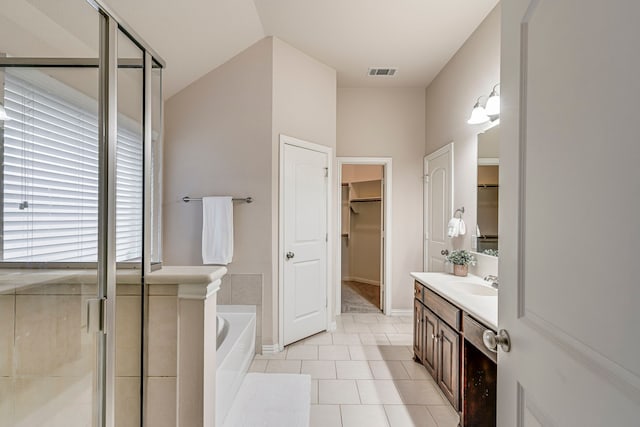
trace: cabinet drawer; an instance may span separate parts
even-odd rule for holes
[[[483,334],[485,330],[489,329],[465,313],[463,317],[463,326],[464,336],[466,340],[488,357],[495,363],[497,363],[497,354],[487,349],[483,342]]]
[[[424,288],[422,284],[421,284],[417,281],[415,281],[414,284],[414,295],[415,299],[419,300],[419,301],[423,302],[423,290]]]
[[[432,291],[426,288],[423,288],[423,298],[424,304],[443,320],[457,331],[460,331],[461,321],[461,310]]]

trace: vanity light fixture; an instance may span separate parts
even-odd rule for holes
[[[491,117],[494,116],[499,116],[500,112],[500,95],[497,89],[500,84],[499,83],[494,86],[485,106],[486,114]]]
[[[0,103],[0,121],[9,121],[10,119],[8,116],[4,107],[3,104]]]
[[[487,123],[490,119],[490,118],[487,114],[484,107],[480,104],[480,100],[483,96],[480,96],[474,106],[470,117],[467,123],[471,125]]]

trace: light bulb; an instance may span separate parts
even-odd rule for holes
[[[467,123],[471,125],[480,124],[488,122],[490,119],[486,113],[485,109],[477,101],[473,109],[470,117]]]
[[[498,116],[500,113],[500,96],[494,91],[491,95],[487,101],[485,109],[486,114],[489,116]]]

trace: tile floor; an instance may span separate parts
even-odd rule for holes
[[[412,317],[388,317],[381,314],[368,314],[343,314],[338,317],[336,331],[321,333],[289,346],[281,353],[266,355],[256,355],[250,370],[254,372],[279,373],[302,373],[311,375],[311,427],[418,427],[457,427],[458,415],[442,394],[433,380],[423,367],[412,360]]]

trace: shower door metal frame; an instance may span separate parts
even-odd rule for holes
[[[152,97],[152,71],[155,62],[161,69],[165,68],[165,61],[109,7],[100,0],[85,0],[101,14],[99,58],[50,58],[0,57],[0,67],[63,68],[99,68],[98,122],[99,174],[98,219],[98,261],[94,263],[58,263],[0,262],[0,268],[98,268],[98,297],[101,301],[101,322],[98,343],[97,395],[96,422],[99,427],[115,427],[115,359],[116,267],[130,268],[134,265],[142,264],[142,282],[144,286],[144,275],[151,271],[151,223],[149,219],[152,214],[151,197],[151,167],[152,121],[151,105]],[[116,263],[116,157],[117,135],[117,80],[118,68],[143,68],[144,73],[143,114],[143,224],[142,263]],[[121,31],[144,51],[144,60],[118,59],[118,31]],[[144,426],[144,379],[146,375],[146,363],[141,363],[140,422]],[[141,336],[142,344],[142,359],[146,354],[146,301],[141,308],[142,324]]]

